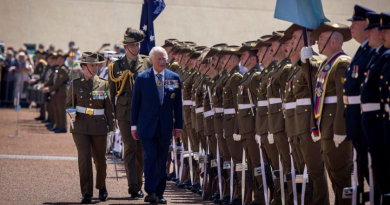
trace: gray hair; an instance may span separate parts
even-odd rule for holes
[[[164,59],[168,60],[168,55],[166,51],[163,47],[157,46],[155,47],[153,47],[149,53],[149,57],[152,58],[153,58],[155,52],[159,52],[163,53]]]

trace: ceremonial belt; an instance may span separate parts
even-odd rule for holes
[[[206,118],[214,115],[214,114],[213,110],[209,110],[209,111],[204,112],[204,118]]]
[[[342,52],[339,52],[331,58],[329,60],[323,67],[321,67],[317,75],[317,80],[315,90],[314,109],[315,117],[316,119],[321,117],[322,112],[323,108],[323,104],[327,104],[325,95],[327,86],[327,82],[329,78],[329,74],[337,64],[339,57],[346,54]],[[336,99],[334,100],[330,98],[329,97],[328,103],[333,102],[331,103],[336,103],[337,101],[337,97],[335,97]]]
[[[300,99],[296,99],[296,105],[299,106],[307,105],[311,105],[311,101],[310,98],[304,98]]]
[[[363,103],[365,104],[361,104],[361,109],[363,112],[367,112],[376,111],[380,110],[380,103]]]
[[[224,109],[224,114],[235,114],[236,113],[235,108],[227,108],[229,109]]]
[[[282,102],[281,98],[270,98],[268,100],[270,105],[271,104],[275,104],[282,103]]]
[[[217,113],[224,113],[224,108],[214,108],[214,112]]]
[[[183,105],[188,106],[188,105],[191,106],[192,105],[192,101],[190,100],[183,100]]]
[[[337,103],[337,96],[328,96],[330,97],[325,97],[324,102],[324,104],[332,104]]]
[[[361,96],[343,96],[343,100],[345,105],[348,105],[361,104],[360,97]]]
[[[260,107],[264,107],[268,106],[268,101],[266,100],[260,100],[262,101],[257,101],[257,106]]]
[[[195,111],[196,114],[201,113],[205,110],[204,109],[203,107],[198,107],[200,108],[196,108]]]
[[[76,106],[76,112],[77,112],[90,115],[104,115],[104,109],[99,109],[87,108],[79,106]]]
[[[249,109],[254,105],[251,104],[238,104],[238,110]]]
[[[288,102],[290,103],[285,103],[285,109],[287,110],[291,109],[295,109],[296,107],[296,102]]]

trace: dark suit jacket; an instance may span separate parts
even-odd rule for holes
[[[131,113],[131,125],[137,127],[137,135],[141,138],[152,138],[155,134],[158,124],[160,124],[162,139],[168,140],[172,138],[172,129],[182,129],[183,118],[182,113],[182,105],[181,86],[180,77],[175,73],[167,69],[164,70],[164,93],[163,104],[160,103],[153,67],[152,67],[138,75],[135,81],[132,100]],[[167,82],[176,82],[174,86],[167,86]]]

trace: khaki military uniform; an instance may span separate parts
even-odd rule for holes
[[[196,122],[191,125],[195,125],[195,129],[197,134],[201,141],[202,150],[203,149],[207,152],[208,147],[207,146],[207,140],[205,134],[204,136],[203,115],[203,110],[204,112],[203,105],[203,93],[204,89],[203,85],[207,84],[210,79],[210,77],[206,75],[202,74],[199,74],[199,76],[193,87],[193,92],[192,90],[194,104],[193,109],[195,112],[194,118]]]
[[[49,91],[51,95],[50,99],[50,103],[51,105],[54,118],[55,128],[65,130],[66,128],[66,121],[65,104],[67,93],[67,83],[69,79],[68,70],[66,66],[64,65],[60,65],[62,66],[57,66],[51,76],[48,82],[45,83],[44,87],[49,87]]]
[[[44,82],[44,77],[46,72],[47,62],[43,59],[40,59],[34,70],[33,76],[34,75],[40,76],[39,77],[35,82],[35,84],[42,83]],[[39,102],[40,106],[40,118],[46,118],[46,103],[44,102]]]
[[[77,111],[74,124],[74,128],[71,128],[71,132],[78,151],[78,162],[80,179],[80,183],[82,196],[93,196],[93,180],[92,157],[93,157],[96,170],[96,189],[101,189],[105,187],[106,173],[106,168],[107,168],[105,155],[106,151],[107,133],[114,130],[114,124],[113,107],[109,97],[108,82],[94,75],[93,82],[90,82],[84,77],[79,78],[74,80],[71,84],[66,102],[66,108],[75,108]]]
[[[332,182],[333,189],[335,193],[335,200],[336,204],[351,204],[351,200],[347,199],[342,199],[343,187],[351,187],[351,173],[352,145],[351,141],[344,140],[337,148],[333,139],[335,135],[346,135],[344,114],[343,93],[343,85],[345,78],[345,73],[348,68],[350,61],[350,57],[345,55],[338,56],[335,61],[332,68],[327,67],[328,60],[338,53],[331,54],[320,66],[316,76],[317,81],[322,81],[326,86],[326,90],[322,91],[316,88],[315,95],[317,96],[324,94],[324,103],[321,104],[322,110],[316,120],[318,125],[321,141],[322,154],[328,174]],[[327,80],[322,80],[323,73],[322,68],[330,70],[327,75],[328,76]],[[309,65],[303,64],[301,69],[307,76],[308,66]]]
[[[217,140],[215,136],[214,115],[214,106],[213,102],[210,102],[210,98],[212,98],[212,91],[215,85],[216,82],[220,77],[218,73],[215,77],[204,84],[205,86],[203,90],[203,110],[204,108],[203,114],[204,134],[208,138],[209,142],[209,146],[213,156],[213,158],[216,158],[217,154],[216,147],[217,149]]]
[[[237,114],[239,133],[241,135],[241,139],[242,145],[245,150],[247,158],[249,164],[250,172],[254,173],[254,169],[261,166],[260,161],[260,156],[259,147],[255,139],[255,107],[257,88],[260,82],[260,73],[258,72],[260,69],[259,65],[257,65],[252,68],[245,74],[241,80],[237,94],[237,98],[238,108]],[[254,203],[265,204],[262,184],[262,179],[261,175],[255,177],[253,173],[252,173],[254,195]]]
[[[118,123],[124,145],[124,161],[128,184],[129,185],[137,185],[140,189],[142,185],[143,167],[143,153],[141,144],[139,140],[138,141],[134,140],[131,134],[131,128],[130,119],[133,84],[137,74],[151,67],[151,66],[148,56],[138,55],[138,58],[129,62],[126,56],[121,59],[114,62],[109,65],[109,71],[110,97],[114,105],[114,109],[115,117],[118,121]],[[123,81],[115,82],[119,79],[125,77]],[[129,71],[130,73],[127,77],[125,76]]]
[[[306,75],[301,70],[302,63],[298,62],[294,68],[294,75],[290,81],[290,77],[288,81],[292,86],[292,93],[296,99],[296,104],[295,115],[294,115],[296,131],[299,139],[299,143],[303,156],[304,161],[306,165],[310,180],[313,182],[313,193],[312,204],[322,204],[326,205],[329,204],[329,195],[327,187],[327,180],[324,167],[324,163],[322,159],[321,148],[321,142],[313,142],[311,135],[312,117],[313,117],[310,99],[309,84]],[[315,80],[315,75],[322,60],[319,56],[313,56],[310,60],[312,67],[312,79]],[[289,87],[287,91],[291,90]]]

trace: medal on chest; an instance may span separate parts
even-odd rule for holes
[[[359,71],[359,66],[358,65],[354,65],[353,68],[352,72],[351,77],[356,79],[357,77],[358,79]]]

